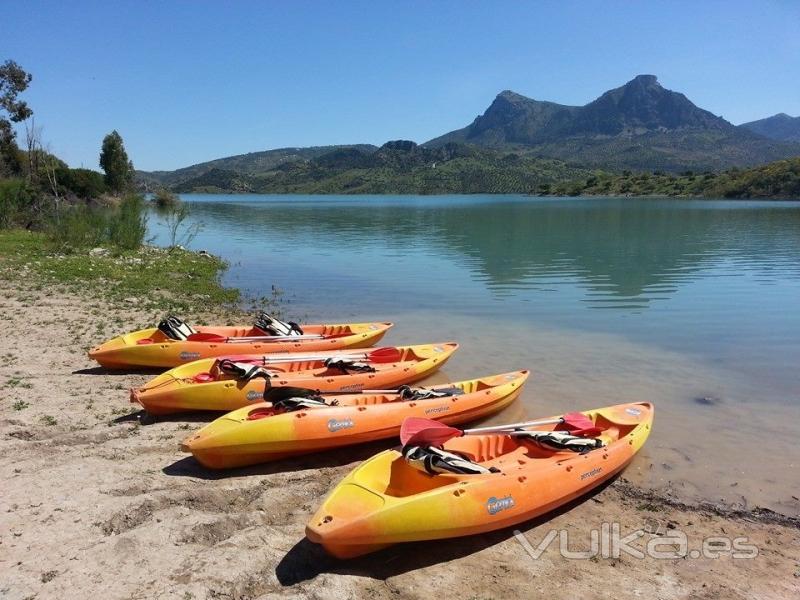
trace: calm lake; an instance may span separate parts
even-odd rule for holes
[[[203,229],[191,246],[224,256],[232,264],[223,281],[252,295],[269,295],[273,285],[284,291],[285,315],[304,321],[390,320],[396,323],[386,343],[460,342],[462,347],[434,383],[529,367],[533,373],[522,399],[490,422],[512,421],[633,400],[655,401],[656,419],[653,436],[624,476],[640,484],[669,489],[684,498],[700,497],[733,504],[766,506],[791,514],[800,513],[800,443],[800,202],[651,199],[545,199],[516,196],[294,196],[184,195]],[[167,242],[163,225],[152,214],[149,226],[158,243]]]

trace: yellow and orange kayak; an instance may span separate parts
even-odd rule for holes
[[[447,473],[430,474],[408,460],[397,450],[385,451],[364,462],[353,471],[330,493],[306,527],[306,535],[311,541],[321,544],[330,554],[342,558],[355,557],[397,543],[472,535],[508,527],[542,515],[593,489],[623,469],[645,442],[650,432],[654,410],[650,403],[632,403],[597,409],[583,412],[600,430],[596,437],[604,445],[581,454],[567,450],[555,450],[533,439],[509,435],[466,435],[446,441],[442,450],[459,455],[488,472],[475,474]],[[553,431],[556,425],[528,429],[534,432]]]
[[[458,343],[447,343],[314,353],[310,354],[254,355],[223,357],[200,360],[173,368],[156,377],[138,389],[131,390],[131,401],[141,404],[149,413],[156,415],[197,410],[230,411],[260,402],[267,387],[292,386],[334,393],[358,392],[363,389],[382,389],[391,388],[423,379],[440,368],[458,348]],[[260,370],[259,376],[245,377],[227,372],[224,367],[231,363],[245,368],[249,365]],[[384,351],[388,351],[392,362],[386,362]],[[341,362],[355,362],[350,369]]]
[[[518,396],[528,376],[528,370],[509,373],[425,388],[413,388],[392,392],[344,394],[322,394],[310,406],[300,398],[296,406],[289,408],[279,402],[261,402],[233,411],[205,426],[183,443],[182,449],[193,454],[200,463],[209,468],[230,468],[274,460],[290,456],[397,436],[404,417],[425,417],[455,424],[486,416],[504,408]]]
[[[336,324],[312,324],[303,326],[303,334],[294,336],[266,335],[256,328],[248,326],[216,327],[197,326],[187,339],[172,339],[158,328],[143,329],[114,338],[90,350],[88,356],[107,368],[153,367],[170,368],[201,359],[236,354],[256,354],[323,351],[370,347],[379,341],[394,324],[379,322],[366,323]]]

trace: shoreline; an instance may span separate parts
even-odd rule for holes
[[[624,194],[544,194],[520,192],[516,193],[494,193],[490,192],[460,193],[379,193],[311,193],[289,192],[281,193],[277,192],[271,193],[242,192],[237,191],[222,191],[218,192],[179,192],[178,196],[277,196],[354,197],[371,196],[433,197],[461,196],[466,197],[476,196],[517,197],[523,196],[533,198],[598,198],[621,199],[670,199],[720,201],[800,202],[800,197],[763,197],[759,196],[747,197],[717,197],[693,195],[682,195],[648,194],[644,195]]]
[[[666,494],[635,486],[622,475],[611,484],[549,516],[518,527],[533,548],[542,543],[548,531],[558,529],[574,535],[573,548],[586,548],[591,532],[605,523],[618,523],[624,533],[646,528],[646,540],[678,530],[686,535],[692,548],[712,537],[748,538],[759,550],[757,558],[633,558],[628,555],[571,560],[562,557],[554,541],[538,559],[530,558],[513,531],[502,530],[485,536],[391,547],[382,553],[347,562],[333,560],[303,538],[303,526],[332,485],[360,461],[388,445],[386,441],[224,473],[208,472],[177,449],[180,442],[208,420],[209,416],[183,415],[142,425],[124,390],[144,382],[151,374],[105,372],[89,360],[84,351],[96,342],[151,321],[175,303],[166,294],[155,306],[117,300],[124,289],[107,293],[108,281],[100,277],[92,284],[31,280],[31,273],[46,273],[57,259],[37,258],[42,264],[31,266],[0,251],[3,293],[0,300],[7,342],[0,364],[5,401],[0,404],[0,464],[5,492],[0,499],[0,590],[9,598],[73,596],[103,587],[108,598],[150,597],[189,598],[255,598],[287,595],[418,598],[458,586],[480,596],[497,597],[530,593],[532,587],[557,598],[619,594],[621,584],[627,593],[668,598],[764,596],[794,598],[800,590],[800,519],[757,508],[740,510],[713,503],[689,505]],[[240,310],[200,296],[186,307],[194,321],[241,317]],[[99,256],[99,264],[117,259]],[[173,260],[162,251],[158,260]]]

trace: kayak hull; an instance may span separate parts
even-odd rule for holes
[[[623,470],[647,439],[652,425],[653,407],[646,402],[609,407],[585,412],[603,431],[600,437],[608,444],[585,454],[549,451],[504,435],[470,435],[447,441],[444,449],[465,454],[485,466],[496,466],[501,472],[482,475],[428,474],[412,468],[396,450],[385,451],[366,461],[349,474],[329,495],[307,526],[306,535],[311,541],[321,544],[330,554],[342,558],[350,558],[398,543],[473,535],[510,527],[545,514],[601,485]]]
[[[144,329],[114,338],[90,350],[88,356],[105,368],[118,369],[137,367],[156,368],[170,368],[197,360],[235,354],[258,354],[329,351],[350,348],[363,348],[372,346],[383,338],[393,323],[372,323],[304,325],[304,334],[323,336],[295,339],[291,337],[255,340],[235,339],[252,334],[252,327],[196,327],[197,333],[212,334],[228,338],[234,341],[185,341],[169,339],[160,331],[154,328]]]
[[[397,436],[403,419],[409,417],[431,418],[450,424],[456,424],[487,416],[508,406],[519,395],[528,376],[528,370],[435,386],[431,389],[455,386],[462,390],[461,394],[446,397],[404,401],[396,394],[348,394],[327,396],[326,400],[336,399],[337,406],[289,412],[258,418],[262,414],[267,414],[272,405],[266,402],[259,402],[227,414],[204,427],[184,442],[181,449],[191,453],[204,466],[215,469],[237,467]]]
[[[401,355],[400,360],[392,363],[374,363],[375,372],[350,373],[346,374],[324,367],[321,360],[298,360],[267,367],[275,373],[270,380],[270,387],[288,386],[303,387],[329,393],[358,392],[363,389],[388,389],[423,379],[443,366],[459,346],[455,343],[447,343],[397,347]],[[131,401],[139,404],[152,415],[159,415],[196,410],[219,411],[232,411],[261,401],[267,384],[263,378],[241,381],[228,377],[207,381],[198,381],[196,377],[212,372],[217,359],[205,359],[176,367],[156,377],[140,388],[131,391]],[[236,356],[237,359],[260,359],[260,356]],[[330,356],[341,357],[341,352],[331,352]],[[318,356],[326,356],[326,353],[314,353]]]

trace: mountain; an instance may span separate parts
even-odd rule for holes
[[[602,137],[641,134],[650,131],[666,131],[687,128],[696,128],[723,131],[734,129],[733,125],[709,112],[697,107],[683,95],[663,88],[654,75],[640,75],[623,86],[609,91],[594,101],[582,107],[564,105],[534,100],[508,90],[501,92],[486,111],[469,126],[430,141],[427,145],[434,146],[451,141],[467,142],[490,147],[504,146],[510,144],[533,145],[574,136]]]
[[[745,129],[738,128],[724,119],[696,106],[685,95],[663,88],[654,75],[640,75],[624,85],[609,91],[585,106],[570,106],[531,99],[511,91],[501,92],[484,113],[467,126],[429,141],[424,145],[432,147],[455,142],[474,144],[485,148],[512,149],[596,167],[619,169],[701,170],[753,165],[800,154],[800,145],[777,142]]]
[[[784,113],[780,113],[773,116],[743,124],[739,126],[755,133],[774,140],[790,142],[800,142],[800,117],[792,117]]]
[[[797,123],[784,115],[738,127],[691,102],[685,95],[662,87],[654,75],[639,75],[624,85],[608,91],[582,107],[531,99],[509,90],[501,92],[482,115],[469,125],[420,145],[403,139],[376,146],[364,144],[277,149],[217,159],[173,171],[137,172],[137,184],[144,189],[166,186],[181,192],[368,193],[417,193],[530,192],[556,182],[571,182],[599,169],[623,174],[627,171],[672,173],[720,171],[734,167],[751,167],[800,155],[800,141],[771,139],[755,126],[768,121]]]
[[[349,146],[320,146],[296,148],[283,148],[238,155],[213,160],[193,165],[173,171],[136,171],[136,179],[142,184],[147,183],[150,187],[159,186],[171,186],[187,180],[199,177],[214,169],[245,174],[254,174],[270,170],[286,163],[307,161],[339,149],[354,149],[364,151],[373,151],[378,148],[372,145],[364,144],[357,144]]]

